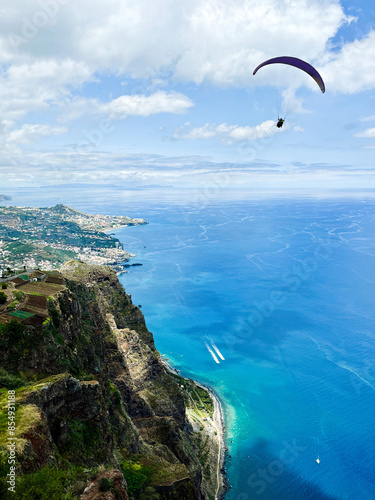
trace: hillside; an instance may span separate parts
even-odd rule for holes
[[[143,219],[119,215],[114,215],[86,214],[61,203],[53,207],[47,208],[4,206],[0,207],[0,258],[2,271],[27,268],[32,269],[39,267],[45,270],[54,270],[67,261],[73,259],[78,259],[89,264],[102,265],[115,265],[127,261],[132,255],[124,250],[120,241],[107,232],[120,227],[124,227],[147,224]]]
[[[214,499],[219,485],[222,494],[221,478],[218,486],[217,471],[219,442],[213,416],[213,402],[207,390],[165,369],[140,310],[132,304],[113,271],[106,267],[92,266],[72,260],[61,269],[61,274],[47,277],[50,282],[20,285],[16,290],[25,292],[20,305],[44,320],[32,323],[27,316],[3,314],[0,318],[0,468],[0,497],[6,499],[75,499],[90,500],[102,498],[179,500]],[[16,495],[8,491],[9,453],[6,444],[15,441]],[[8,390],[15,390],[15,405],[14,436],[9,437]]]

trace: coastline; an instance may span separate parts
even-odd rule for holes
[[[129,224],[130,223],[119,224],[114,226],[108,227],[107,226],[101,229],[101,232],[108,234],[112,233],[112,232],[125,227],[135,226],[149,224],[145,221],[142,222]]]
[[[128,227],[127,223],[122,225],[118,225],[111,227],[105,227],[100,231],[107,234],[111,234],[112,232],[125,227]]]
[[[208,392],[213,402],[214,407],[213,418],[211,421],[212,426],[214,427],[217,434],[218,451],[216,471],[217,477],[216,481],[217,485],[215,493],[215,500],[222,500],[227,492],[227,481],[225,469],[225,463],[227,448],[225,438],[225,426],[223,412],[221,403],[218,397],[211,388],[193,379],[182,376],[179,371],[172,366],[164,359],[160,357],[162,363],[166,370],[188,381],[192,381],[194,384]]]

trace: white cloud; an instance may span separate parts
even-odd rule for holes
[[[290,87],[282,91],[282,102],[280,111],[280,115],[283,116],[287,115],[291,113],[296,114],[308,113],[309,111],[303,107],[303,100],[301,97],[297,97],[295,93],[297,89]]]
[[[366,138],[374,138],[375,136],[375,128],[369,128],[362,132],[360,132],[354,135],[355,137]]]
[[[102,112],[109,114],[109,118],[114,119],[123,119],[131,115],[146,116],[159,113],[182,113],[187,111],[193,104],[189,98],[179,93],[174,92],[168,93],[163,91],[159,91],[149,96],[143,95],[123,95],[107,104],[102,105],[99,107]]]
[[[232,144],[236,142],[246,141],[250,141],[258,139],[264,139],[281,131],[276,126],[276,121],[269,120],[253,127],[222,124],[221,125],[207,124],[201,127],[189,128],[190,123],[187,123],[182,127],[178,129],[172,134],[175,139],[208,139],[217,138],[222,142],[228,144]]]
[[[120,194],[124,189],[140,188],[146,184],[172,185],[178,188],[194,188],[193,195],[210,186],[217,188],[223,187],[222,195],[231,188],[244,189],[248,197],[248,189],[262,189],[301,187],[321,189],[343,187],[350,188],[357,187],[366,188],[375,187],[375,180],[372,169],[359,169],[355,166],[345,165],[315,164],[292,165],[287,162],[279,164],[264,161],[235,163],[216,163],[204,157],[169,157],[154,155],[139,155],[127,156],[104,153],[78,153],[68,156],[65,150],[40,154],[35,151],[13,155],[11,161],[3,156],[0,165],[0,176],[6,186],[47,186],[51,184],[81,184],[94,183],[105,189],[105,184],[118,185]],[[181,195],[179,190],[171,190],[176,200]],[[113,190],[111,196],[117,196]],[[135,196],[141,196],[135,191]]]
[[[106,71],[128,74],[134,77],[152,79],[156,73],[166,69],[179,79],[199,84],[205,81],[222,86],[239,86],[275,84],[275,75],[281,75],[277,68],[268,68],[254,79],[251,74],[254,67],[263,60],[274,55],[276,46],[280,54],[292,53],[313,62],[319,61],[327,49],[327,43],[337,32],[343,24],[351,22],[353,18],[345,15],[343,8],[337,0],[247,0],[232,2],[228,0],[192,0],[188,2],[177,0],[137,0],[108,0],[104,3],[85,0],[79,2],[52,0],[56,4],[62,3],[54,15],[47,15],[46,23],[41,27],[37,20],[43,0],[36,4],[27,0],[19,0],[13,4],[9,2],[2,7],[2,20],[0,24],[0,61],[27,62],[55,58],[61,61],[69,59],[87,65],[92,73]],[[283,77],[288,83],[304,82],[309,86],[310,80],[287,70]],[[26,43],[14,44],[14,35],[26,38]]]
[[[304,111],[302,101],[295,93],[300,86],[306,86],[319,93],[318,87],[310,77],[294,68],[277,66],[265,68],[253,78],[252,70],[263,60],[277,54],[292,54],[316,64],[326,82],[327,90],[348,93],[375,88],[375,32],[363,33],[361,40],[333,47],[331,41],[342,26],[353,21],[345,12],[340,0],[158,0],[107,0],[103,2],[64,0],[17,0],[17,2],[2,2],[0,21],[0,136],[3,144],[16,147],[63,130],[54,124],[83,118],[71,127],[69,141],[78,142],[81,131],[93,126],[92,115],[107,116],[116,121],[131,116],[150,116],[159,113],[183,113],[192,108],[196,89],[194,85],[185,90],[191,82],[209,86],[245,88],[270,85],[284,87],[283,98],[284,106],[295,113]],[[266,121],[254,127],[208,123],[201,127],[186,126],[174,132],[174,138],[216,139],[226,144],[263,139],[279,132],[273,121]],[[36,120],[51,123],[47,125],[29,125]],[[218,118],[205,118],[220,123],[230,118]],[[27,116],[38,112],[38,118]]]
[[[375,115],[369,115],[371,116],[364,117],[359,121],[365,122],[370,121],[374,121],[375,119]]]
[[[54,127],[49,125],[37,124],[24,124],[21,129],[11,131],[7,138],[7,143],[22,144],[26,144],[38,140],[43,137],[47,136],[64,134],[68,132],[68,129],[64,127]]]
[[[80,97],[81,98],[73,98],[68,102],[60,104],[61,108],[60,121],[72,121],[84,115],[106,115],[112,120],[118,120],[125,119],[130,116],[142,116],[146,117],[153,114],[164,113],[180,114],[185,112],[195,104],[186,96],[181,93],[158,91],[149,95],[142,94],[130,95],[123,95],[111,101],[104,103],[97,99]]]
[[[331,52],[329,42],[343,24],[352,22],[353,18],[346,15],[341,4],[336,0],[244,0],[237,2],[226,0],[192,0],[188,2],[177,0],[137,0],[108,0],[104,3],[90,0],[41,0],[36,3],[28,0],[20,0],[2,4],[0,23],[0,61],[5,68],[0,76],[0,114],[12,123],[23,118],[30,112],[47,110],[54,106],[62,120],[71,120],[94,112],[110,114],[114,120],[131,115],[148,115],[161,112],[177,113],[187,111],[193,103],[183,94],[157,91],[169,83],[179,81],[200,83],[208,82],[218,86],[244,87],[270,85],[289,87],[284,96],[284,103],[292,99],[294,112],[304,112],[301,100],[295,97],[292,90],[303,84],[317,90],[315,82],[303,73],[289,67],[267,67],[253,78],[252,70],[259,62],[274,55],[276,46],[279,53],[291,53],[315,63],[324,60],[323,69],[328,88],[342,92],[351,92],[375,87],[375,38],[373,32],[359,41],[343,45],[338,53]],[[102,74],[125,76],[130,95],[121,96],[106,105],[99,98],[73,95],[87,83],[100,80]],[[141,82],[134,82],[131,77],[141,78]],[[245,129],[245,136],[252,133]]]
[[[375,88],[375,31],[371,31],[368,35],[359,40],[345,44],[337,54],[331,54],[327,56],[331,59],[325,64],[321,71],[322,76],[326,84],[326,88],[335,91],[345,93],[352,93],[359,92]]]
[[[339,3],[335,1],[326,2],[302,0],[296,2],[289,0],[244,1],[237,3],[209,0],[200,2],[196,2],[196,8],[190,14],[190,22],[185,36],[188,43],[176,66],[175,73],[180,78],[200,83],[207,80],[219,85],[270,85],[301,82],[309,83],[308,79],[284,67],[282,73],[279,67],[269,67],[256,77],[251,76],[252,70],[262,61],[274,56],[276,47],[279,54],[292,54],[311,61],[317,60],[325,49],[327,41],[334,36],[341,25],[351,20],[344,13]]]
[[[83,64],[68,60],[59,62],[50,60],[48,61],[35,61],[34,63],[16,64],[8,67],[0,76],[0,113],[11,123],[25,116],[30,112],[35,111],[47,110],[51,105],[58,102],[62,104],[70,99],[69,85],[79,86],[91,79],[91,74],[87,67]]]

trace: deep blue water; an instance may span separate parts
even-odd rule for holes
[[[232,487],[227,499],[314,499],[333,498],[348,499],[375,498],[375,452],[374,448],[375,408],[374,378],[375,216],[375,202],[347,201],[274,201],[268,200],[211,206],[204,209],[184,211],[184,207],[145,211],[142,215],[151,223],[147,226],[122,230],[116,233],[144,266],[132,269],[121,280],[137,305],[141,304],[149,327],[154,333],[158,349],[186,374],[212,385],[223,399],[228,424],[229,478]],[[226,359],[217,364],[206,347],[212,340]],[[315,461],[319,454],[319,466]]]
[[[174,202],[169,204],[133,199],[131,205],[123,199],[80,199],[68,201],[76,208],[93,212],[126,214],[147,219],[149,225],[118,230],[116,234],[126,248],[138,255],[132,260],[144,265],[132,268],[120,279],[136,305],[141,304],[148,327],[154,334],[157,347],[183,374],[197,379],[213,387],[223,402],[227,425],[228,459],[228,478],[232,488],[227,495],[228,500],[268,499],[375,499],[375,450],[374,445],[375,411],[374,327],[375,321],[375,201],[370,199],[275,200],[271,199],[235,202],[212,203],[204,207]],[[220,359],[211,344],[216,345],[225,360]],[[220,363],[216,363],[206,346],[207,344]]]

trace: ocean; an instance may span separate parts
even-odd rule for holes
[[[203,204],[175,199],[168,202],[143,196],[73,195],[69,195],[55,200],[92,213],[122,214],[147,219],[148,225],[124,228],[114,231],[127,250],[136,254],[132,261],[143,265],[130,267],[120,280],[136,305],[140,305],[158,348],[181,373],[212,387],[222,401],[226,423],[228,453],[227,468],[230,487],[225,500],[375,499],[375,449],[374,445],[375,411],[374,327],[375,323],[375,198],[260,198],[219,201],[212,199]]]

